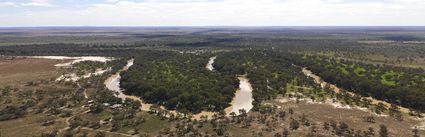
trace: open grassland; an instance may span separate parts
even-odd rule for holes
[[[58,117],[53,117],[42,114],[31,114],[27,116],[22,118],[0,122],[0,128],[1,136],[4,137],[16,137],[33,136],[40,135],[43,133],[49,132],[55,129],[58,129],[63,128],[67,126],[64,121],[64,119],[56,118]],[[53,124],[49,126],[41,126],[41,123],[48,119],[57,119],[54,124]]]
[[[379,125],[382,124],[386,125],[388,129],[391,136],[397,136],[402,137],[413,136],[411,131],[413,127],[419,124],[419,121],[410,118],[406,118],[402,121],[397,120],[387,116],[377,116],[369,112],[353,108],[349,109],[345,108],[335,108],[334,106],[327,104],[314,104],[303,101],[296,103],[295,101],[287,102],[282,102],[278,100],[273,101],[268,101],[264,103],[276,105],[275,106],[283,110],[291,108],[293,109],[295,113],[291,115],[291,117],[298,118],[305,115],[309,121],[311,121],[313,125],[317,126],[318,133],[324,133],[328,132],[324,130],[323,123],[331,121],[342,122],[346,123],[351,128],[355,130],[360,130],[367,131],[370,126],[375,129],[379,129]],[[309,132],[309,128],[301,128],[296,134],[290,136],[304,136]],[[368,122],[364,119],[368,117],[374,117],[374,122]],[[327,136],[338,136],[334,134],[336,133],[329,132]],[[421,132],[420,135],[425,135],[425,132]],[[279,130],[279,128],[276,129]]]
[[[0,128],[0,136],[11,137],[36,136],[66,127],[65,118],[62,116],[50,114],[52,110],[51,105],[65,101],[56,97],[66,94],[73,90],[73,86],[59,85],[54,82],[55,79],[60,76],[63,70],[59,69],[54,66],[56,64],[65,62],[66,60],[61,61],[57,60],[37,59],[0,57],[0,109],[1,113]],[[80,108],[74,108],[74,110],[78,110]]]
[[[67,61],[65,60],[59,60],[37,59],[14,58],[0,57],[0,86],[14,85],[18,85],[33,81],[42,80],[46,80],[55,79],[61,75],[60,70],[53,65]]]

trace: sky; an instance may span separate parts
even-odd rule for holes
[[[0,27],[56,26],[425,26],[425,0],[0,0]]]

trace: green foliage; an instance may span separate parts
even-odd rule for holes
[[[297,130],[300,126],[299,122],[297,120],[293,119],[291,119],[290,124],[289,126],[291,130]]]
[[[296,81],[298,85],[316,85],[313,81],[305,77],[301,72],[301,68],[293,65],[291,59],[294,58],[301,58],[301,56],[293,54],[283,52],[279,52],[268,50],[249,50],[243,51],[226,52],[218,55],[215,63],[213,64],[218,72],[233,75],[242,75],[246,74],[253,88],[254,110],[258,110],[258,105],[261,101],[274,98],[279,94],[286,94],[287,90],[287,84]]]
[[[354,71],[354,73],[358,76],[365,76],[366,75],[365,72],[366,74],[366,69],[365,69],[361,67],[356,67]]]
[[[388,130],[386,126],[384,125],[380,125],[379,136],[380,137],[388,137],[389,135],[388,134]]]
[[[393,71],[387,71],[389,72],[385,72],[382,76],[381,74],[381,83],[388,86],[396,86],[396,83],[399,78],[401,75]]]
[[[147,120],[139,127],[141,131],[148,133],[150,133],[158,131],[167,127],[170,123],[166,120],[161,120],[161,118],[155,116],[149,115],[145,114],[147,115],[142,116]]]
[[[420,110],[425,110],[425,99],[424,101],[425,94],[425,82],[421,79],[425,77],[424,69],[398,67],[382,65],[378,65],[355,62],[343,60],[334,60],[316,56],[311,56],[300,61],[295,60],[300,65],[308,67],[310,69],[324,80],[344,89],[357,93],[363,96],[371,96],[378,99],[388,101],[388,102]],[[343,67],[353,73],[348,74],[340,71],[340,67]],[[377,110],[377,112],[381,112],[381,110]]]
[[[14,119],[22,117],[26,114],[26,111],[24,109],[17,106],[6,106],[6,108],[4,108],[4,109],[0,111],[0,121],[11,120],[9,119]]]
[[[135,65],[131,67],[128,71],[123,73],[121,82],[121,86],[125,89],[128,94],[140,96],[146,102],[162,105],[170,109],[176,109],[182,112],[199,112],[203,110],[218,111],[222,110],[228,106],[238,86],[238,82],[235,76],[221,73],[208,71],[205,67],[209,57],[192,54],[183,54],[174,52],[148,51],[135,57]]]

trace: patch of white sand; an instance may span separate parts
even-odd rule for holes
[[[150,111],[150,106],[151,108],[152,104],[143,103],[144,101],[139,97],[126,95],[122,92],[124,91],[120,86],[120,78],[121,80],[120,72],[128,70],[134,63],[134,59],[130,59],[132,60],[127,61],[127,65],[122,68],[124,69],[122,69],[115,74],[108,78],[104,83],[107,88],[108,89],[115,92],[115,96],[123,100],[127,99],[127,98],[141,102],[142,107],[140,109],[143,111]]]
[[[57,64],[54,66],[59,67],[71,67],[72,65],[73,64],[84,61],[92,61],[101,62],[105,62],[113,60],[113,58],[112,57],[108,57],[92,56],[73,57],[63,56],[27,56],[27,58],[47,59],[62,60],[72,60],[72,61],[65,63]]]
[[[311,99],[306,97],[300,93],[294,93],[293,96],[297,95],[302,97],[297,99],[296,97],[285,97],[277,99],[275,100],[282,103],[293,102],[300,101],[304,101],[309,104],[324,104],[332,106],[335,108],[344,109],[353,109],[360,110],[365,112],[369,112],[377,116],[382,117],[386,117],[389,115],[382,114],[378,114],[371,111],[368,108],[356,106],[352,106],[344,104],[343,104],[335,99],[327,99],[323,101],[314,101]]]
[[[66,81],[66,82],[70,81],[75,82],[81,79],[89,78],[93,76],[97,76],[101,75],[106,72],[112,69],[110,68],[106,69],[98,69],[94,72],[92,73],[88,73],[84,75],[80,76],[76,76],[78,75],[75,73],[61,75],[60,77],[55,80],[57,81]]]
[[[239,90],[235,93],[235,96],[231,104],[231,111],[227,113],[235,112],[238,116],[239,114],[239,110],[242,109],[246,110],[246,112],[249,112],[253,107],[252,103],[254,100],[252,96],[252,89],[253,91],[251,84],[250,84],[248,79],[244,76],[241,76],[237,78],[240,80]]]
[[[209,61],[206,66],[207,69],[211,71],[215,70],[214,69],[213,64],[215,60],[217,57],[215,56],[216,57],[211,57]]]
[[[111,57],[90,56],[73,57],[65,56],[26,56],[26,58],[44,59],[61,60],[71,60],[70,62],[58,64],[54,65],[57,67],[72,67],[73,64],[84,61],[106,62],[109,61],[113,60],[113,58]],[[92,73],[88,73],[81,76],[79,76],[75,73],[65,74],[56,79],[56,81],[70,81],[74,82],[79,80],[82,79],[89,78],[93,76],[97,76],[102,74],[110,70],[112,68],[107,68],[109,69],[98,69],[94,72]]]

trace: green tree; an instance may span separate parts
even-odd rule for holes
[[[286,128],[283,130],[282,137],[288,137],[289,136],[289,132],[287,128]]]
[[[96,132],[95,137],[105,137],[106,135],[102,132]]]
[[[388,136],[388,131],[386,126],[381,124],[380,126],[379,135],[381,137],[388,137],[389,135]]]
[[[420,137],[418,134],[418,129],[415,127],[416,128],[412,129],[413,135],[414,133],[413,137]]]
[[[291,130],[297,130],[299,127],[299,122],[297,120],[293,119],[291,119],[290,124],[291,125],[289,125]]]
[[[329,130],[330,128],[329,123],[328,122],[324,122],[323,127],[324,130]]]

